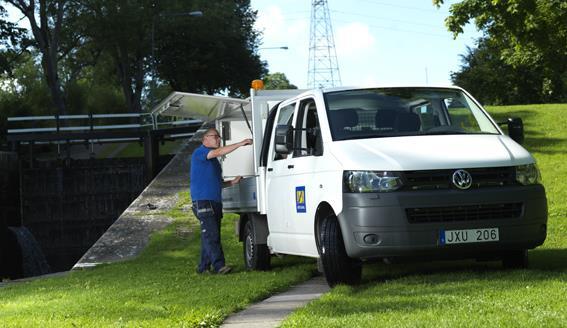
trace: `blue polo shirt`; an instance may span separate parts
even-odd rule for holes
[[[203,200],[222,202],[222,172],[220,164],[217,158],[207,159],[207,154],[213,150],[202,145],[194,150],[191,158],[190,181],[190,189],[192,201]]]

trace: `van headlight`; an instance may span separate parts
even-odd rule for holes
[[[540,172],[536,164],[530,164],[524,165],[516,166],[516,181],[523,185],[533,185],[541,183],[541,177]]]
[[[388,192],[395,191],[401,188],[403,184],[401,173],[397,172],[381,171],[345,171],[343,175],[343,181],[345,192],[358,193],[381,192]]]

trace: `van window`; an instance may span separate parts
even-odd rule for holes
[[[479,106],[461,90],[442,88],[407,88],[398,88],[365,89],[329,92],[324,94],[325,103],[333,140],[339,140],[420,135],[449,134],[499,134],[498,130]]]
[[[278,116],[277,123],[278,125],[285,124],[291,125],[291,119],[292,119],[295,107],[295,104],[290,104],[281,108]]]
[[[291,126],[292,124],[293,116],[295,108],[295,103],[293,103],[280,108],[277,119],[277,125],[286,125]],[[288,157],[286,156],[288,155],[279,154],[274,151],[274,155],[273,159],[276,160],[280,160]],[[271,149],[275,149],[275,144],[273,148]],[[275,142],[275,137],[274,139],[274,144]]]
[[[313,99],[307,99],[300,102],[298,114],[294,144],[294,157],[307,156],[313,156],[311,155],[319,156],[323,154],[323,147],[321,133],[315,100]]]

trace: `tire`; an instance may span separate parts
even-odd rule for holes
[[[502,264],[505,269],[524,269],[528,267],[528,250],[515,250],[517,251],[512,251],[505,253],[502,257]]]
[[[271,256],[269,250],[266,244],[256,244],[255,241],[256,239],[254,227],[252,220],[247,220],[244,227],[243,244],[243,251],[244,261],[245,265],[248,270],[270,270]]]
[[[319,251],[325,277],[328,284],[332,287],[338,284],[344,284],[353,285],[360,282],[362,273],[362,261],[350,258],[346,253],[341,231],[338,221],[335,215],[330,215],[323,219],[321,226],[320,235]]]

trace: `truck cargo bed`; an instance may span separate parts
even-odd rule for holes
[[[257,176],[243,178],[238,184],[223,188],[222,192],[223,206],[223,210],[229,212],[243,213],[258,212],[257,197]]]

